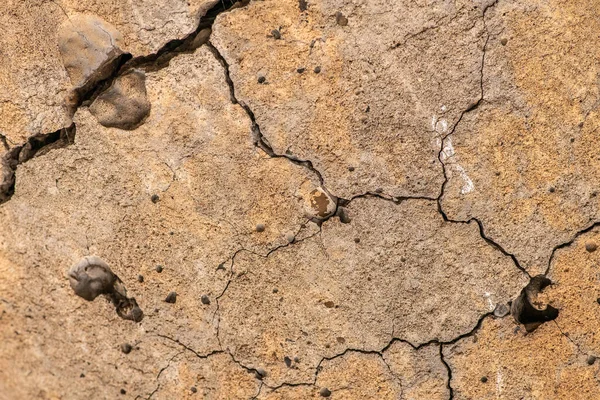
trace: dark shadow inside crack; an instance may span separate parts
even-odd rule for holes
[[[538,294],[542,292],[544,288],[552,284],[551,280],[543,275],[537,275],[531,279],[527,286],[523,289],[517,298],[511,303],[511,314],[516,322],[525,326],[527,332],[532,332],[545,322],[551,321],[558,318],[559,310],[550,305],[541,308],[541,304],[537,300]]]

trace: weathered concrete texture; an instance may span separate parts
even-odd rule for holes
[[[140,371],[105,366],[115,362],[116,353],[106,353],[125,341],[145,347],[152,336],[163,335],[179,340],[203,355],[219,348],[216,333],[218,317],[216,300],[228,281],[231,257],[240,247],[265,255],[269,249],[289,243],[285,235],[314,231],[314,224],[306,221],[304,196],[319,187],[318,179],[309,170],[283,159],[271,159],[253,145],[250,119],[240,106],[231,103],[223,68],[204,46],[193,54],[182,55],[171,61],[170,67],[147,75],[146,84],[152,112],[143,125],[131,131],[102,127],[86,108],[76,113],[77,134],[75,144],[31,160],[18,167],[15,196],[0,207],[0,259],[4,268],[1,296],[4,345],[0,347],[0,370],[11,375],[0,381],[0,393],[22,393],[22,398],[33,398],[45,391],[49,397],[84,398],[95,384],[98,398],[113,398],[123,381],[129,382],[126,389],[148,396],[147,381],[153,382],[157,368],[165,363],[167,354],[156,348]],[[126,286],[128,295],[136,298],[146,317],[138,324],[118,318],[112,305],[100,298],[89,303],[74,294],[67,279],[67,270],[84,255],[99,255]],[[82,373],[95,376],[93,383],[70,385]],[[175,304],[164,302],[170,292],[178,293]],[[266,226],[263,232],[255,231],[258,224]],[[207,295],[210,305],[203,302],[200,296]]]
[[[203,399],[218,400],[241,399],[252,399],[260,390],[260,381],[256,379],[254,373],[248,371],[234,362],[229,354],[221,353],[215,354],[205,358],[200,357],[188,351],[180,351],[165,365],[156,380],[157,384],[152,398],[161,399]]]
[[[528,281],[511,260],[487,244],[480,236],[476,224],[456,224],[444,222],[433,201],[411,200],[397,205],[381,198],[355,199],[347,209],[352,221],[345,225],[335,218],[323,223],[321,234],[276,252],[265,258],[247,253],[239,253],[235,260],[235,271],[237,275],[220,301],[221,324],[220,341],[242,363],[267,370],[265,381],[271,386],[287,382],[309,382],[321,357],[331,357],[347,349],[381,350],[394,336],[417,344],[435,340],[448,341],[473,329],[482,314],[492,311],[497,303],[504,303],[517,294]],[[293,368],[288,368],[283,361],[285,356],[302,360]]]
[[[600,341],[596,334],[600,321],[600,306],[597,301],[600,290],[600,283],[598,279],[598,265],[600,261],[600,253],[586,250],[592,244],[600,243],[600,230],[596,229],[591,232],[580,236],[571,246],[558,250],[553,260],[549,276],[555,283],[544,291],[541,303],[547,302],[561,310],[556,321],[544,324],[531,334],[525,334],[523,328],[518,328],[510,318],[483,321],[482,327],[473,337],[460,340],[455,346],[444,347],[445,358],[452,369],[452,384],[456,399],[514,399],[521,398],[544,399],[600,399],[600,387],[598,379],[600,363],[594,360],[600,353]],[[481,382],[483,375],[489,380],[485,383]]]
[[[0,6],[0,296],[0,400],[41,399],[427,399],[600,399],[600,250],[600,158],[597,153],[600,96],[598,39],[600,2],[592,0],[395,0],[258,0],[234,4],[228,0],[49,0],[9,1]],[[544,323],[535,318],[548,305]],[[198,19],[216,5],[209,18]]]
[[[483,82],[484,101],[479,108],[466,114],[445,146],[448,180],[442,205],[449,218],[464,220],[475,217],[482,221],[489,236],[518,258],[523,266],[533,275],[545,272],[552,248],[571,239],[577,231],[589,226],[600,217],[599,181],[600,161],[597,154],[598,103],[600,99],[597,79],[600,63],[596,33],[600,29],[598,1],[553,1],[500,2],[485,13],[490,36],[486,51]]]
[[[113,81],[112,86],[98,96],[90,106],[90,112],[97,118],[99,123],[106,127],[114,127],[128,130],[133,129],[143,122],[144,118],[150,113],[151,105],[147,98],[145,83],[145,75],[142,71],[134,70],[120,76]]]
[[[51,132],[70,125],[70,85],[77,87],[81,82],[82,74],[76,73],[69,78],[66,68],[72,72],[80,67],[84,75],[93,74],[95,69],[102,66],[112,51],[113,45],[122,51],[138,56],[154,53],[172,39],[181,39],[195,30],[199,19],[218,0],[173,0],[168,2],[145,0],[128,1],[64,0],[30,0],[26,1],[12,0],[0,5],[0,133],[13,145],[22,144],[29,135]],[[70,39],[69,45],[62,39]]]
[[[439,357],[439,346],[429,346],[416,350],[406,343],[394,342],[383,355],[350,351],[336,358],[322,361],[314,385],[284,386],[273,390],[262,388],[259,398],[264,400],[324,398],[323,393],[330,392],[331,398],[352,399],[408,399],[423,399],[440,400],[447,399],[449,394],[446,386],[447,372]]]
[[[442,2],[426,5],[411,1],[377,2],[317,0],[308,2],[306,11],[300,10],[298,1],[270,1],[251,2],[248,7],[220,15],[215,24],[211,40],[228,62],[237,98],[251,107],[265,137],[277,154],[289,153],[301,159],[310,160],[323,175],[327,187],[336,195],[344,198],[379,189],[392,196],[438,196],[443,179],[441,166],[437,158],[440,147],[440,137],[446,135],[464,110],[480,98],[480,69],[484,40],[481,10],[470,1]]]
[[[416,351],[410,344],[396,341],[386,350],[383,356],[393,374],[399,379],[402,389],[402,398],[409,400],[427,399],[430,400],[443,400],[449,398],[450,393],[447,386],[448,378],[448,373],[440,358],[439,346],[434,344],[425,346]]]

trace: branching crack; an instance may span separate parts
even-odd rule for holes
[[[322,174],[314,166],[311,160],[303,160],[291,154],[279,154],[275,152],[262,133],[259,125],[256,120],[255,115],[249,106],[245,103],[237,99],[234,84],[230,76],[229,69],[229,65],[225,59],[214,45],[210,41],[206,44],[215,57],[221,64],[224,70],[226,80],[229,86],[231,101],[235,104],[239,104],[244,110],[250,119],[252,124],[252,129],[254,145],[264,151],[269,156],[273,158],[285,158],[295,164],[305,167],[318,177],[321,186],[324,187],[324,180]]]

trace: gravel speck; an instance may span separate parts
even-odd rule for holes
[[[597,245],[593,242],[587,242],[585,245],[585,247],[586,251],[591,252],[593,252],[597,250]]]
[[[177,294],[176,292],[170,292],[165,299],[165,302],[170,303],[172,304],[176,302]]]

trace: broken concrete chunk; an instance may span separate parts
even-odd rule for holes
[[[94,256],[86,256],[71,268],[68,274],[71,286],[77,295],[89,301],[93,301],[97,297],[102,294],[107,294],[112,292],[117,279],[116,275],[112,272],[108,264],[98,257]]]
[[[337,199],[331,195],[322,187],[318,187],[310,192],[305,198],[305,210],[308,217],[320,220],[325,220],[335,213],[337,206]]]
[[[114,127],[127,130],[135,129],[146,117],[150,113],[151,105],[147,98],[146,87],[145,82],[146,78],[144,73],[139,70],[134,70],[117,78],[113,83],[111,87],[97,97],[90,107],[90,111],[97,119],[99,123],[106,127]]]
[[[551,280],[542,275],[539,275],[532,278],[528,285],[523,289],[518,297],[512,302],[511,309],[511,314],[518,323],[523,324],[528,332],[533,331],[543,323],[556,319],[559,311],[555,308],[549,305],[542,309],[538,308],[536,297],[543,289],[551,284]]]
[[[123,37],[113,26],[99,17],[91,15],[80,14],[69,18],[62,23],[58,31],[58,46],[63,62],[71,80],[73,87],[77,89],[91,87],[97,82],[106,78],[112,73],[116,62],[123,53],[121,49]]]
[[[70,284],[76,294],[88,301],[92,301],[100,295],[105,295],[114,304],[117,313],[121,318],[132,320],[137,322],[141,321],[143,317],[143,313],[137,304],[135,298],[128,298],[125,287],[120,279],[112,271],[106,262],[96,256],[86,256],[73,266],[68,273]]]

